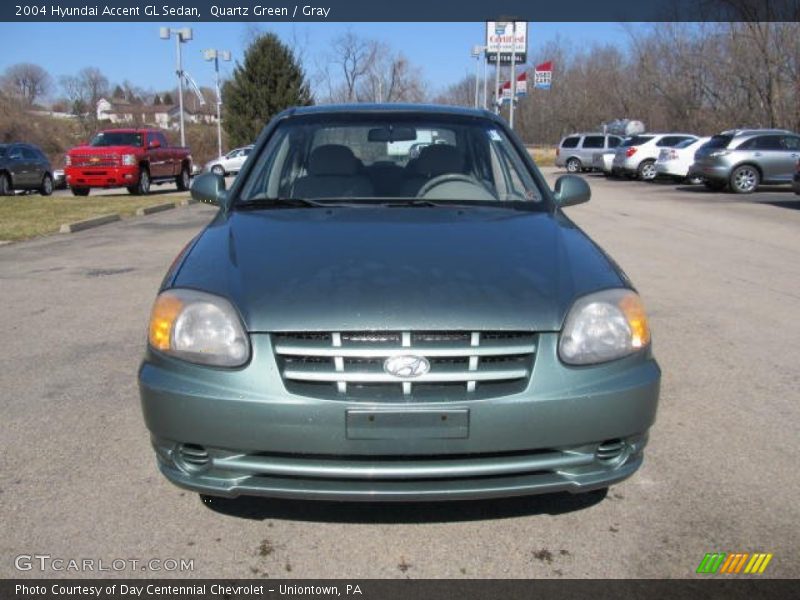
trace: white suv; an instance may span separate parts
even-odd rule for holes
[[[612,165],[612,175],[623,175],[644,180],[652,180],[658,175],[655,164],[662,148],[672,148],[688,140],[698,140],[697,136],[691,134],[675,133],[650,133],[631,136],[625,140],[617,149]]]

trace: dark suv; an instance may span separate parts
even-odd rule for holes
[[[690,175],[694,174],[703,178],[707,187],[714,190],[722,190],[727,188],[736,193],[750,193],[756,190],[760,184],[791,184],[800,154],[800,135],[786,130],[764,129],[726,131],[714,136],[695,153],[695,161],[690,170]]]
[[[39,148],[31,144],[18,143],[0,144],[0,197],[12,194],[17,190],[36,190],[46,197],[53,192],[53,177],[52,170],[49,160]]]

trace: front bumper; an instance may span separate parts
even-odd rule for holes
[[[316,399],[287,393],[273,358],[269,335],[252,335],[254,357],[248,366],[235,372],[194,366],[148,352],[139,379],[143,411],[162,473],[176,485],[206,494],[232,497],[243,495],[342,500],[447,500],[521,495],[561,491],[580,492],[606,487],[630,476],[640,466],[648,430],[655,418],[661,372],[651,356],[636,356],[593,368],[566,368],[557,360],[556,334],[541,334],[531,380],[525,392],[498,398],[460,402],[391,403]],[[468,434],[457,436],[420,435],[418,431],[375,439],[348,435],[348,411],[368,409],[376,413],[424,410],[468,411]]]
[[[65,172],[66,180],[70,187],[99,187],[103,188],[129,186],[135,185],[138,181],[139,175],[139,171],[138,166],[101,166],[99,167],[66,167]]]
[[[656,161],[655,165],[657,176],[676,177],[684,178],[687,177],[688,171],[684,164],[683,166],[675,161]]]

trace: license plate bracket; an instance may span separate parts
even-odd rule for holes
[[[469,437],[469,409],[421,409],[387,410],[354,409],[346,411],[346,439],[377,440],[442,439],[464,439]]]

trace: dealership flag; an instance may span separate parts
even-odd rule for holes
[[[527,72],[523,71],[517,78],[516,91],[516,96],[523,96],[527,95]]]
[[[552,77],[552,60],[535,66],[534,77],[534,87],[540,89],[550,89]]]

